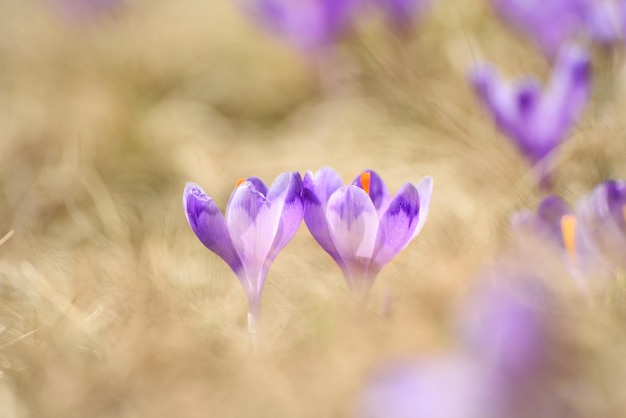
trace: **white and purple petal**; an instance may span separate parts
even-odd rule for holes
[[[266,269],[269,268],[269,264],[275,259],[278,254],[293,237],[297,231],[302,221],[304,212],[304,205],[302,199],[302,180],[299,173],[296,172],[292,173],[285,173],[276,180],[269,192],[268,199],[272,205],[277,205],[282,200],[282,212],[280,216],[280,220],[276,235],[266,262]]]
[[[415,238],[422,230],[427,218],[429,213],[432,195],[433,185],[433,178],[430,176],[426,176],[415,186],[419,194],[419,202],[420,202],[418,223],[412,235],[411,239]]]
[[[366,273],[374,251],[379,223],[378,215],[371,200],[364,190],[356,186],[348,185],[339,189],[330,197],[326,213],[327,222],[334,246],[349,270],[353,279]]]
[[[193,231],[199,239],[209,250],[213,252],[225,261],[238,276],[242,269],[241,261],[237,252],[234,247],[224,218],[220,210],[212,199],[204,193],[200,186],[194,183],[187,183],[183,196],[183,207],[189,224]]]
[[[335,246],[330,232],[326,216],[326,209],[330,196],[343,185],[343,181],[337,172],[330,168],[326,167],[317,171],[314,176],[310,171],[306,173],[303,183],[302,199],[304,206],[304,220],[309,230],[314,238],[318,243],[339,265],[343,269],[344,263]]]
[[[263,267],[272,247],[280,221],[283,203],[279,200],[274,204],[258,191],[252,182],[245,181],[234,190],[226,212],[226,222],[233,244],[238,253],[246,273],[249,287],[247,291],[259,295],[264,280],[263,273]]]
[[[379,270],[391,261],[395,255],[408,245],[414,236],[414,232],[417,227],[420,216],[420,197],[419,192],[414,184],[408,183],[402,187],[398,193],[392,200],[387,210],[381,218],[379,224],[376,241],[376,248],[372,264]]]

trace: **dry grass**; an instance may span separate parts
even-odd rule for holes
[[[484,265],[493,265],[511,244],[507,218],[513,209],[535,206],[540,197],[525,164],[479,108],[465,80],[465,72],[478,56],[497,62],[511,75],[548,74],[549,65],[531,46],[505,30],[481,1],[443,0],[413,40],[402,46],[374,21],[364,23],[361,37],[341,46],[343,67],[340,87],[323,94],[311,74],[287,47],[255,30],[227,1],[129,1],[129,7],[91,27],[61,21],[34,0],[0,4],[0,234],[15,232],[0,248],[0,417],[346,417],[365,378],[388,357],[434,352],[452,346],[454,314]],[[180,201],[185,181],[197,181],[224,207],[236,178],[255,174],[269,181],[283,171],[315,169],[325,165],[336,167],[347,180],[366,167],[378,170],[394,192],[403,182],[433,175],[435,187],[430,217],[422,234],[378,277],[367,312],[355,312],[339,270],[303,227],[273,265],[263,295],[265,338],[262,355],[251,355],[246,326],[246,303],[238,282],[222,261],[202,247],[186,224]],[[560,371],[553,390],[559,396],[572,398],[578,416],[623,416],[626,400],[620,390],[624,374],[624,282],[619,280],[607,298],[590,305],[564,290],[558,330],[567,347],[556,355]],[[626,83],[622,59],[597,55],[599,79],[592,104],[559,158],[556,190],[572,202],[604,178],[626,176],[623,112]],[[393,314],[388,320],[379,316],[384,295],[391,295]]]

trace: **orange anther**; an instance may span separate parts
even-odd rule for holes
[[[245,179],[244,178],[240,178],[236,181],[235,186],[238,187],[241,185],[241,184],[245,182]]]
[[[363,189],[369,196],[370,193],[371,173],[366,171],[362,171],[360,175],[360,182]]]
[[[571,214],[565,214],[561,219],[561,233],[563,241],[564,246],[571,260],[575,263],[576,257],[576,234],[577,220],[575,216]]]

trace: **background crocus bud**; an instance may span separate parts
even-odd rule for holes
[[[591,63],[586,51],[572,45],[563,49],[560,53],[554,67],[549,83],[542,89],[538,81],[529,78],[513,84],[502,79],[494,68],[484,64],[477,66],[470,75],[470,80],[481,102],[491,115],[499,129],[513,141],[520,152],[533,164],[546,165],[549,156],[564,140],[589,100],[591,75]],[[541,172],[539,176],[540,183],[547,179],[548,172]]]

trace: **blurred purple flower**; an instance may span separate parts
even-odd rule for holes
[[[451,354],[446,356],[394,363],[387,366],[376,374],[358,397],[356,407],[356,418],[494,418],[497,407],[490,400],[494,395],[485,369],[477,363],[457,354]]]
[[[297,47],[305,51],[315,50],[329,45],[336,41],[351,25],[352,15],[358,5],[359,0],[253,0],[250,7],[252,13],[264,26],[278,35],[285,38]]]
[[[417,184],[405,183],[396,196],[392,198],[383,181],[374,171],[367,170],[358,175],[350,185],[344,186],[341,178],[337,172],[330,168],[322,168],[316,173],[307,172],[304,181],[305,223],[316,240],[322,247],[337,263],[342,270],[351,292],[365,299],[374,280],[382,268],[415,237],[419,234],[425,222],[429,209],[432,190],[432,177],[426,177]]]
[[[247,296],[251,315],[258,320],[260,313],[260,299],[262,290],[269,268],[278,254],[295,234],[303,218],[302,181],[299,173],[284,173],[277,177],[269,189],[260,178],[254,177],[239,181],[229,200],[224,217],[215,203],[196,183],[190,183],[186,185],[183,197],[183,205],[188,222],[196,235],[205,246],[224,260],[238,277]]]
[[[595,250],[598,257],[598,263],[607,263],[602,267],[616,268],[626,268],[626,182],[622,180],[611,180],[600,184],[586,197],[581,200],[577,210],[579,218],[580,232],[582,239],[589,243],[589,247]]]
[[[513,140],[520,151],[534,164],[545,163],[544,159],[563,141],[588,101],[590,90],[591,64],[587,53],[576,47],[566,47],[559,55],[549,83],[542,92],[539,82],[534,79],[528,79],[512,84],[502,79],[491,65],[480,65],[472,71],[470,78],[479,99],[491,114],[500,130]]]
[[[548,325],[550,302],[550,295],[541,282],[533,278],[502,277],[486,286],[479,287],[461,312],[460,323],[462,350],[458,352],[449,352],[438,357],[396,362],[387,366],[367,383],[357,400],[356,418],[513,418],[535,416],[554,416],[545,413],[546,405],[538,402],[544,393],[542,384],[549,371],[549,352],[553,347]],[[553,412],[551,403],[546,410]]]
[[[601,44],[609,44],[619,39],[621,30],[618,15],[618,5],[612,0],[492,0],[492,4],[501,17],[515,29],[526,34],[534,40],[547,56],[552,57],[569,41],[584,37],[588,37]]]
[[[499,376],[519,382],[522,380],[533,379],[540,373],[546,360],[549,335],[546,322],[546,312],[549,302],[548,291],[537,278],[503,278],[485,284],[478,290],[463,311],[461,319],[461,333],[466,347],[481,359],[482,363],[496,370]]]

